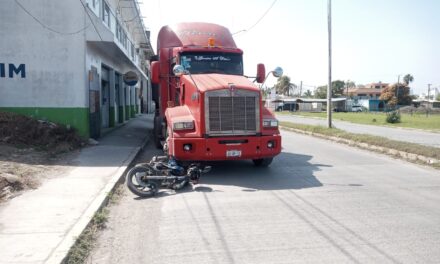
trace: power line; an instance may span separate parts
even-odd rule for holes
[[[252,26],[247,29],[241,30],[232,34],[233,35],[234,35],[241,32],[247,32],[254,28],[258,23],[259,25],[259,21],[260,23],[261,21],[267,14],[272,8],[277,1],[278,0],[274,0],[267,10],[263,13],[263,14]]]
[[[15,0],[16,4],[26,13],[31,17],[39,24],[44,28],[52,32],[62,35],[72,35],[77,34],[87,29],[90,25],[90,24],[85,27],[73,32],[62,32],[54,29],[46,25],[33,15],[17,0]]]
[[[102,42],[103,40],[103,39],[100,34],[96,27],[96,26],[93,21],[93,20],[88,11],[86,6],[84,4],[82,0],[79,0],[83,7],[85,12],[88,16],[90,20],[90,21],[99,37],[101,40]]]

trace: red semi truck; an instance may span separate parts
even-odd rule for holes
[[[263,105],[261,90],[243,73],[243,51],[237,47],[229,30],[223,26],[207,23],[181,23],[174,26],[164,26],[159,32],[157,44],[157,59],[151,63],[151,77],[156,104],[156,112],[154,120],[154,139],[157,147],[164,147],[166,154],[178,161],[201,161],[250,159],[258,166],[267,166],[281,150],[281,138],[276,117]],[[257,64],[256,82],[261,83],[267,78],[263,64]],[[272,72],[277,78],[282,74],[282,69],[278,68]]]

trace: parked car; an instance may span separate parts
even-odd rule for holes
[[[361,112],[363,111],[363,107],[360,105],[354,105],[351,107],[351,111],[354,112]]]
[[[286,102],[282,105],[280,105],[274,110],[277,111],[297,111],[298,109],[298,107],[296,103]]]

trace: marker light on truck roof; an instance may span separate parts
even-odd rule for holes
[[[215,45],[215,39],[213,38],[208,38],[208,47],[214,47]]]

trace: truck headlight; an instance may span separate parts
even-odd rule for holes
[[[278,127],[278,120],[274,119],[264,119],[263,122],[263,127]]]
[[[180,121],[182,122],[177,122],[173,123],[173,130],[190,130],[194,129],[194,121]]]

